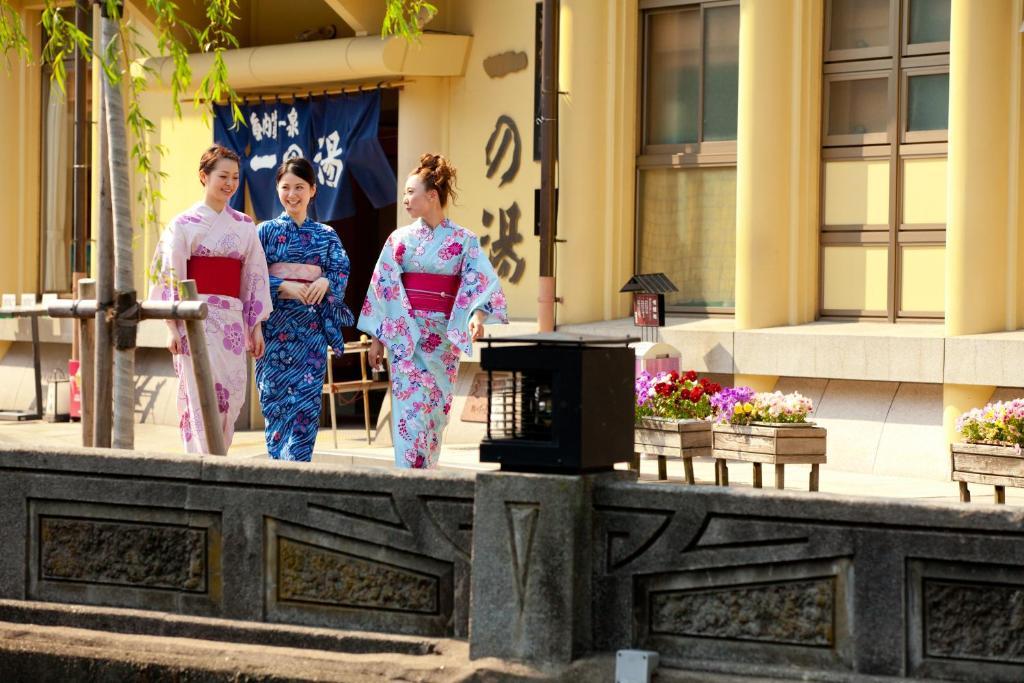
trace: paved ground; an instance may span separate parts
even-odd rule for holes
[[[843,471],[825,466],[820,471],[820,491],[843,495],[926,500],[936,502],[958,502],[957,486],[953,482],[924,479],[889,477]],[[333,438],[328,428],[320,431],[314,459],[321,462],[366,467],[393,467],[392,448],[367,446],[362,426],[354,425],[339,428],[338,449],[333,448]],[[36,422],[0,422],[0,443],[12,443],[78,446],[81,442],[79,423]],[[176,427],[146,424],[136,426],[136,449],[140,451],[163,452],[180,452],[180,438]],[[468,470],[495,469],[493,465],[479,462],[477,444],[447,444],[442,449],[441,467]],[[263,431],[237,432],[228,458],[265,458]],[[806,491],[809,466],[790,465],[786,469],[786,489]],[[750,487],[752,480],[752,467],[734,462],[729,468],[730,484]],[[714,485],[714,472],[712,460],[694,462],[695,475],[699,485]],[[992,503],[992,486],[971,485],[973,505]],[[642,462],[641,478],[656,485],[656,460]],[[1024,505],[1024,489],[1006,489],[1006,500],[1008,505]],[[669,461],[668,476],[671,481],[683,481],[682,462]],[[764,467],[764,487],[774,487],[773,468]]]

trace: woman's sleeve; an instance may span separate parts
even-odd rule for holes
[[[163,232],[156,249],[150,271],[153,283],[149,295],[149,300],[166,301],[175,301],[180,300],[180,293],[179,284],[187,275],[187,266],[189,251],[183,228],[173,221]]]
[[[402,268],[400,260],[395,258],[395,250],[404,248],[393,232],[383,247],[372,276],[357,325],[358,329],[379,339],[387,346],[392,362],[412,357],[419,339],[419,329],[412,317],[410,304],[401,281]]]
[[[272,221],[264,221],[258,226],[257,231],[260,244],[264,252],[264,257],[270,250],[270,241],[275,238],[273,227],[276,224]],[[282,278],[268,274],[268,282],[271,305],[277,307],[279,287],[282,282]]]
[[[449,322],[447,335],[450,341],[468,356],[472,354],[472,341],[468,332],[468,326],[472,315],[479,310],[486,314],[485,323],[508,324],[507,305],[497,274],[481,248],[478,237],[472,233],[465,241],[462,261],[459,274],[461,281]]]
[[[256,324],[267,319],[273,309],[269,285],[268,265],[263,247],[254,226],[249,222],[251,232],[242,268],[240,297],[243,304],[243,317],[248,328],[252,329]]]
[[[345,294],[349,278],[350,268],[350,260],[338,236],[334,230],[328,227],[326,231],[328,235],[327,264],[325,264],[324,275],[330,283],[329,290],[325,298],[325,303],[332,308],[332,316],[340,326],[351,327],[355,322],[353,314],[345,302]]]

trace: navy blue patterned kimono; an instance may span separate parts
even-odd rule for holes
[[[266,425],[265,434],[269,455],[273,459],[310,461],[318,430],[327,346],[343,349],[342,327],[354,325],[354,317],[343,301],[350,271],[350,261],[334,229],[309,219],[299,226],[285,213],[277,218],[261,223],[258,228],[260,240],[267,258],[273,311],[263,328],[267,351],[256,364],[256,380]],[[320,305],[307,305],[298,300],[282,298],[278,292],[284,279],[316,280],[317,268],[331,284]]]

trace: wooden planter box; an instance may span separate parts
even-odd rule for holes
[[[809,490],[817,492],[819,484],[819,464],[826,464],[826,430],[811,423],[786,424],[756,424],[748,426],[725,424],[715,424],[713,428],[713,456],[716,460],[716,484],[728,486],[727,460],[738,460],[753,463],[753,486],[760,489],[762,485],[762,464],[775,465],[776,489],[784,489],[784,468],[786,464],[811,464]]]
[[[1018,454],[1012,445],[1003,445],[968,443],[954,443],[950,445],[951,457],[951,480],[959,482],[960,498],[961,502],[970,502],[971,498],[968,483],[988,484],[995,487],[995,502],[999,504],[1005,503],[1005,486],[1024,488],[1024,456]]]
[[[639,460],[642,455],[658,457],[659,479],[667,479],[667,458],[678,458],[683,461],[686,484],[695,484],[692,457],[711,456],[711,423],[704,420],[668,420],[653,418],[644,418],[635,426],[635,455],[633,468],[639,471]]]

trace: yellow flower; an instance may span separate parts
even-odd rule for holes
[[[753,412],[754,410],[754,405],[748,402],[743,405],[743,409],[745,413],[749,414]]]
[[[734,414],[738,415],[743,413],[743,405],[738,403],[734,405]]]

